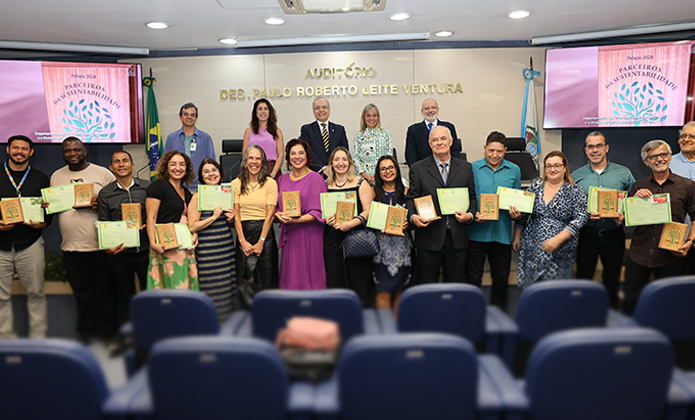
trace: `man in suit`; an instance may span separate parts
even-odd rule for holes
[[[327,99],[323,97],[317,97],[312,104],[313,112],[317,121],[302,126],[299,138],[307,142],[311,148],[312,152],[312,160],[311,169],[320,172],[324,171],[329,162],[330,155],[336,147],[341,146],[348,148],[348,142],[344,126],[327,121],[330,115],[330,105]]]
[[[429,134],[434,127],[440,126],[444,126],[448,128],[451,134],[452,140],[451,153],[453,157],[460,158],[461,146],[458,140],[456,130],[454,125],[445,121],[441,121],[437,119],[439,108],[436,100],[429,98],[423,102],[421,110],[424,120],[420,122],[412,125],[407,129],[406,148],[405,154],[407,163],[410,168],[415,163],[433,155],[429,143]]]
[[[465,282],[465,273],[468,243],[468,226],[473,220],[477,202],[474,183],[474,177],[471,164],[454,157],[451,153],[452,137],[448,127],[439,126],[432,129],[430,133],[429,142],[432,152],[432,157],[426,158],[412,165],[410,172],[410,188],[407,195],[407,207],[411,222],[415,227],[415,246],[418,252],[418,283],[437,283],[442,269],[444,282]],[[455,215],[442,215],[436,189],[445,188],[468,188],[469,208],[456,211]],[[440,219],[427,221],[417,213],[414,198],[431,195],[435,208]]]

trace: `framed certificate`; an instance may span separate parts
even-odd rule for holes
[[[301,208],[300,191],[292,191],[290,192],[282,192],[283,213],[288,217],[302,217]]]
[[[456,211],[465,212],[469,210],[470,205],[468,188],[440,188],[436,190],[438,198],[441,215],[455,215]]]
[[[608,188],[599,187],[595,186],[590,186],[588,192],[588,196],[587,209],[589,213],[599,213],[598,198],[598,190],[612,190]],[[627,195],[627,191],[621,190],[616,190],[618,194],[618,198],[617,213],[624,213],[623,207],[624,205],[624,200]]]
[[[499,220],[499,196],[496,194],[487,194],[481,193],[479,205],[480,205],[479,218],[481,220]]]
[[[41,206],[42,198],[40,197],[20,197],[21,208],[25,222],[33,222],[44,223],[44,210]],[[2,198],[3,201],[13,199],[11,198]]]
[[[223,185],[198,185],[198,211],[212,211],[215,207],[219,206],[224,210],[226,210],[234,207],[234,197],[233,188],[230,184]]]
[[[113,221],[107,222],[101,221],[97,223],[98,231],[99,249],[111,249],[121,244],[129,248],[140,246],[140,231],[137,221]]]
[[[682,246],[686,238],[688,229],[688,225],[674,222],[664,224],[661,237],[660,236],[659,248],[665,249],[670,251],[679,252],[679,247]]]
[[[353,220],[355,211],[355,202],[338,201],[336,211],[336,223],[349,222]]]
[[[414,202],[418,215],[422,217],[426,222],[441,219],[438,215],[434,206],[433,200],[431,194],[426,196],[420,197],[414,199]]]
[[[46,214],[52,214],[72,210],[75,203],[75,199],[74,192],[75,194],[74,184],[67,184],[63,185],[57,186],[42,189],[41,192],[43,201],[50,203],[46,210]]]
[[[630,197],[626,198],[624,203],[625,217],[625,222],[626,226],[633,226],[668,223],[672,221],[670,201],[670,196],[667,192],[662,194],[657,194],[645,199],[638,197]]]
[[[0,201],[0,209],[2,216],[3,223],[10,224],[23,223],[25,219],[23,213],[21,203],[19,198],[13,198],[15,199],[4,200]]]
[[[320,197],[322,214],[322,218],[325,219],[336,213],[337,209],[337,204],[339,201],[355,203],[353,218],[357,216],[357,193],[354,191],[348,191],[346,192],[334,192],[320,193]]]
[[[515,206],[521,213],[532,213],[535,199],[535,193],[506,187],[497,187],[497,194],[499,197],[499,210],[509,210],[511,206]]]
[[[402,236],[404,236],[403,230],[407,215],[407,209],[399,207],[392,207],[390,206],[387,212],[386,223],[384,230],[384,233]]]
[[[389,205],[374,201],[371,206],[369,215],[366,226],[386,233],[402,235],[402,228],[407,216],[407,210],[399,206],[389,206]],[[395,233],[399,228],[400,223],[400,233]],[[391,226],[388,225],[390,219],[391,223]],[[398,209],[396,211],[390,209]]]

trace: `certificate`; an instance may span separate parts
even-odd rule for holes
[[[498,186],[497,193],[499,196],[499,210],[510,210],[510,206],[515,206],[521,213],[532,213],[535,197],[535,193],[511,188]]]
[[[589,213],[598,213],[598,190],[610,190],[612,189],[602,187],[590,186],[588,196],[588,204],[587,208]],[[624,200],[627,195],[627,191],[622,190],[618,190],[618,206],[617,213],[623,213]]]
[[[105,222],[101,221],[97,223],[98,231],[99,249],[111,249],[121,244],[128,248],[136,247],[140,247],[140,232],[137,221],[115,221]]]
[[[75,184],[66,184],[42,189],[41,192],[43,201],[50,203],[46,209],[46,213],[50,214],[62,212],[73,209],[75,204],[74,187]]]
[[[226,210],[234,207],[233,202],[234,195],[232,186],[228,184],[222,185],[198,185],[198,211],[212,211],[215,207],[219,206],[224,210]]]
[[[40,223],[44,222],[44,210],[41,206],[42,198],[40,197],[20,197],[21,208],[23,213],[25,223],[30,221]],[[2,198],[3,201],[11,199],[12,198]]]
[[[191,233],[187,224],[179,223],[174,223],[174,226],[178,243],[180,249],[190,249],[194,248],[193,245],[193,238]]]
[[[373,201],[370,208],[370,211],[367,223],[367,227],[375,229],[381,231],[385,230],[387,221],[388,213],[390,206],[379,202]]]
[[[441,215],[455,215],[456,211],[467,212],[470,206],[469,197],[469,193],[467,188],[437,188],[437,193]]]
[[[355,203],[354,217],[358,216],[357,209],[357,195],[355,191],[348,191],[346,192],[334,192],[320,193],[321,206],[322,214],[321,218],[326,219],[336,213],[337,203],[339,201],[343,201]]]
[[[637,197],[632,197],[626,198],[624,203],[625,217],[625,222],[626,226],[632,226],[669,223],[672,222],[670,200],[670,196],[667,192],[662,194],[657,194],[645,199]]]

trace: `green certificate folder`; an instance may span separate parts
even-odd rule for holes
[[[140,247],[140,238],[138,225],[137,221],[113,221],[107,222],[101,221],[97,223],[98,231],[99,249],[111,249],[121,244],[128,248],[136,247]]]
[[[626,226],[632,226],[668,223],[672,221],[670,201],[670,195],[666,193],[654,195],[646,199],[635,197],[626,198],[624,203],[625,217],[625,222]]]
[[[515,206],[521,213],[532,213],[535,197],[535,193],[511,188],[498,186],[497,193],[499,196],[499,210],[510,210],[510,206]]]
[[[469,197],[469,193],[467,188],[438,188],[437,193],[441,215],[452,215],[456,214],[456,211],[467,212],[470,206]]]
[[[385,230],[387,221],[387,217],[389,208],[394,207],[401,207],[399,206],[392,206],[374,201],[371,205],[368,219],[367,223],[367,227],[375,229],[381,231]]]
[[[193,249],[193,238],[191,233],[187,224],[178,223],[174,223],[174,226],[176,233],[177,240],[180,246],[178,247],[181,249]]]
[[[598,213],[598,190],[611,190],[610,188],[606,188],[593,186],[590,186],[589,189],[588,200],[588,204],[587,208],[589,213]],[[618,190],[618,213],[623,213],[624,205],[624,200],[627,195],[627,191]]]
[[[322,214],[322,218],[325,219],[336,213],[337,201],[343,201],[355,203],[354,217],[358,216],[357,207],[357,193],[354,191],[348,191],[346,192],[334,192],[320,193],[321,206]]]
[[[220,206],[224,210],[234,207],[234,196],[233,187],[229,184],[224,184],[220,185],[198,185],[198,211],[212,211],[216,206]]]
[[[29,222],[29,221],[42,223],[44,220],[44,210],[41,206],[42,198],[40,197],[20,197],[20,202],[25,222]],[[6,198],[2,198],[3,201],[13,199],[11,196]]]
[[[62,212],[73,209],[75,204],[74,189],[75,184],[66,184],[42,189],[41,192],[43,201],[50,203],[46,209],[46,213],[50,214]]]

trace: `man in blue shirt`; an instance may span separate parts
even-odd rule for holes
[[[619,300],[618,296],[625,244],[625,233],[623,227],[624,217],[621,213],[620,218],[606,219],[599,218],[599,213],[592,213],[586,225],[581,229],[578,246],[577,263],[577,278],[584,279],[593,279],[598,258],[600,255],[603,268],[602,279],[609,296],[610,303],[613,308],[617,308]],[[570,174],[577,185],[582,186],[588,197],[591,186],[621,190],[629,192],[635,180],[629,169],[623,166],[610,162],[607,158],[609,147],[603,134],[597,131],[593,131],[588,134],[585,140],[585,151],[589,163]]]
[[[182,123],[182,128],[168,135],[166,141],[164,148],[164,153],[174,150],[181,151],[190,157],[192,161],[194,170],[194,182],[188,187],[192,193],[197,192],[198,184],[198,172],[201,162],[206,158],[210,158],[216,160],[214,146],[210,135],[195,127],[198,115],[198,108],[190,102],[183,105],[180,109],[179,116]]]
[[[486,255],[489,262],[492,280],[491,303],[505,310],[507,303],[507,292],[511,261],[512,219],[516,220],[520,218],[521,214],[513,205],[510,211],[499,210],[499,220],[494,221],[490,220],[484,221],[479,219],[480,213],[476,212],[475,223],[470,226],[466,281],[477,286],[481,286]],[[520,176],[520,168],[515,164],[503,159],[506,152],[506,136],[502,133],[494,131],[488,135],[484,148],[484,158],[472,164],[475,181],[475,189],[478,203],[481,203],[480,193],[495,194],[498,186],[519,189],[521,188]]]
[[[673,156],[669,167],[672,172],[685,178],[695,181],[695,121],[691,121],[684,125],[679,134],[679,139],[678,143],[680,148],[680,153]],[[690,251],[685,258],[683,266],[683,275],[695,274],[695,252]],[[691,221],[689,215],[684,222],[690,226]]]

